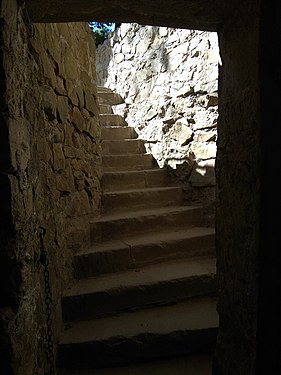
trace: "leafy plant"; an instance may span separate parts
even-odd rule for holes
[[[115,23],[105,23],[93,22],[89,22],[89,25],[93,32],[95,36],[95,38],[96,46],[97,46],[103,43],[107,38],[109,33],[115,30]]]

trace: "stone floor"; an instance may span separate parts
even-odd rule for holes
[[[212,371],[211,369],[212,365],[212,357],[209,355],[193,355],[190,357],[180,357],[172,359],[155,361],[146,363],[136,364],[130,366],[108,369],[99,369],[88,371],[83,372],[79,371],[75,372],[65,372],[60,375],[211,375]]]

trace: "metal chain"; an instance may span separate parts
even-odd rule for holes
[[[56,370],[54,350],[53,330],[52,325],[53,327],[52,310],[52,294],[50,282],[49,263],[48,254],[45,249],[44,242],[44,238],[46,231],[44,228],[40,227],[39,229],[40,243],[40,261],[43,266],[44,280],[45,302],[45,311],[47,319],[46,321],[47,329],[46,334],[47,332],[47,354],[49,362],[49,367],[50,367],[48,375],[56,375]]]

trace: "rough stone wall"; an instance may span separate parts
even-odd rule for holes
[[[49,268],[54,301],[54,333],[56,341],[60,327],[60,299],[62,290],[72,277],[70,267],[73,251],[81,247],[88,235],[87,226],[90,217],[99,211],[100,130],[96,97],[94,61],[95,47],[93,38],[87,24],[62,24],[30,25],[25,10],[14,0],[2,0],[1,5],[1,137],[1,152],[5,156],[1,160],[1,195],[5,208],[1,214],[1,270],[1,286],[0,335],[1,351],[0,374],[39,375],[49,372],[46,362],[44,287],[43,269],[40,263],[40,251],[39,230],[42,226],[46,231],[44,242],[50,261]]]
[[[216,33],[153,26],[143,26],[134,24],[122,24],[115,32],[111,33],[109,39],[97,48],[97,81],[99,85],[106,86],[118,92],[125,99],[125,104],[116,106],[115,112],[124,115],[129,125],[134,127],[141,138],[147,140],[146,147],[147,151],[153,154],[160,167],[167,165],[174,170],[179,169],[178,174],[193,187],[209,187],[215,185],[214,164],[215,166],[218,107],[218,98],[217,91],[219,54],[217,37]]]
[[[101,161],[100,156],[100,127],[98,115],[99,110],[96,100],[96,89],[94,63],[95,59],[94,39],[86,23],[81,24],[40,24],[35,27],[35,37],[30,40],[32,56],[42,62],[39,73],[42,78],[39,82],[40,100],[39,104],[45,125],[38,133],[37,144],[38,154],[43,155],[42,165],[48,168],[43,168],[40,180],[45,182],[48,188],[50,205],[55,207],[56,215],[55,226],[59,243],[59,238],[66,239],[72,247],[78,245],[85,235],[85,226],[88,222],[89,217],[99,209],[100,199],[100,185],[99,187]]]

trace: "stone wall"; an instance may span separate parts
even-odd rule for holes
[[[13,0],[2,0],[1,5],[1,129],[1,197],[4,209],[1,213],[1,243],[0,264],[1,284],[0,337],[1,351],[0,374],[37,375],[48,373],[46,357],[46,345],[43,267],[40,263],[40,228],[45,228],[44,246],[48,253],[50,274],[54,303],[54,337],[56,341],[60,328],[60,299],[62,291],[71,279],[71,266],[73,252],[81,248],[88,235],[89,218],[98,213],[100,197],[99,175],[100,163],[100,130],[96,97],[94,64],[95,46],[90,30],[86,23],[30,25],[26,11]]]
[[[146,150],[153,154],[160,167],[167,165],[193,187],[209,187],[215,185],[214,164],[215,166],[218,107],[218,97],[217,92],[219,53],[216,33],[151,26],[142,26],[134,24],[123,24],[113,32],[105,42],[97,48],[97,81],[99,85],[108,87],[118,92],[125,99],[125,104],[116,106],[115,112],[124,116],[129,125],[134,127],[141,138],[146,140]]]

